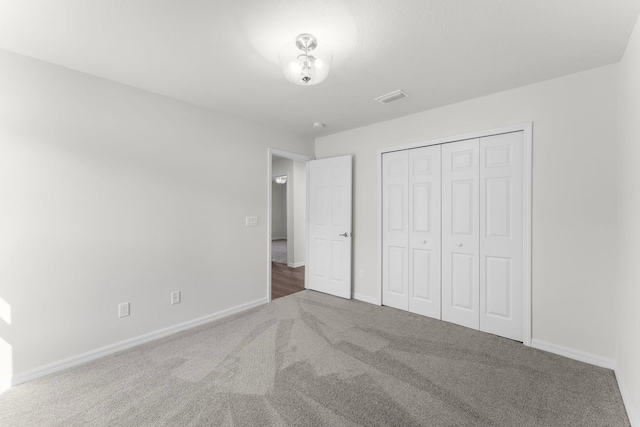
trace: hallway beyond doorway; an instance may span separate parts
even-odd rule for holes
[[[288,267],[287,262],[287,239],[278,239],[272,241],[271,248],[272,265],[271,272],[272,291],[271,300],[304,290],[305,266],[294,268]]]
[[[305,267],[291,268],[284,264],[272,262],[272,293],[271,298],[272,300],[304,290],[305,290],[304,283]]]

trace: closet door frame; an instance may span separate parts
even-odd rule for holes
[[[522,188],[523,200],[523,275],[522,279],[523,287],[523,344],[531,347],[531,331],[532,327],[531,316],[531,214],[532,188],[532,136],[533,122],[527,122],[509,126],[445,137],[380,149],[377,154],[377,222],[377,272],[376,276],[378,290],[377,305],[382,305],[382,223],[383,219],[382,192],[382,154],[389,152],[422,147],[490,136],[521,131],[523,132],[523,162],[522,166],[523,174]]]

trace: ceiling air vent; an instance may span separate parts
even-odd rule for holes
[[[398,90],[375,98],[375,100],[383,104],[386,104],[403,99],[408,97],[409,95],[405,92],[401,90]]]

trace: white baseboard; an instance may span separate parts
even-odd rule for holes
[[[629,393],[627,387],[623,378],[616,366],[616,369],[614,370],[616,378],[623,400],[625,407],[630,423],[632,427],[640,427],[640,412],[638,412],[638,408],[634,407],[633,402]]]
[[[307,265],[306,264],[306,262],[302,261],[303,262],[293,263],[288,263],[287,266],[291,268],[296,268]]]
[[[531,339],[531,347],[569,358],[575,360],[601,367],[613,370],[615,370],[616,366],[614,360],[605,358],[581,351],[561,346],[536,339]]]
[[[13,376],[10,383],[11,386],[20,384],[63,370],[80,365],[93,360],[145,343],[152,341],[228,316],[268,303],[268,298],[261,298],[261,299],[246,303],[189,321],[149,333],[74,356]]]
[[[352,296],[353,299],[357,300],[371,304],[379,306],[380,305],[377,299],[378,298],[371,297],[366,295],[355,293],[353,293]]]

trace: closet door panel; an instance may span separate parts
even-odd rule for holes
[[[523,337],[523,168],[523,131],[481,138],[480,144],[480,330],[516,340],[522,341]]]
[[[441,234],[441,145],[436,145],[409,150],[409,223],[410,227],[409,238],[409,311],[439,319],[441,318],[441,270],[440,266]]]
[[[383,198],[382,202],[383,216],[382,244],[383,248],[382,283],[383,281],[382,304],[408,311],[409,256],[408,241],[409,232],[408,195],[408,151],[401,151],[382,154],[382,172]]]
[[[442,147],[442,320],[477,329],[479,328],[479,193],[479,139],[474,139],[444,144]]]

